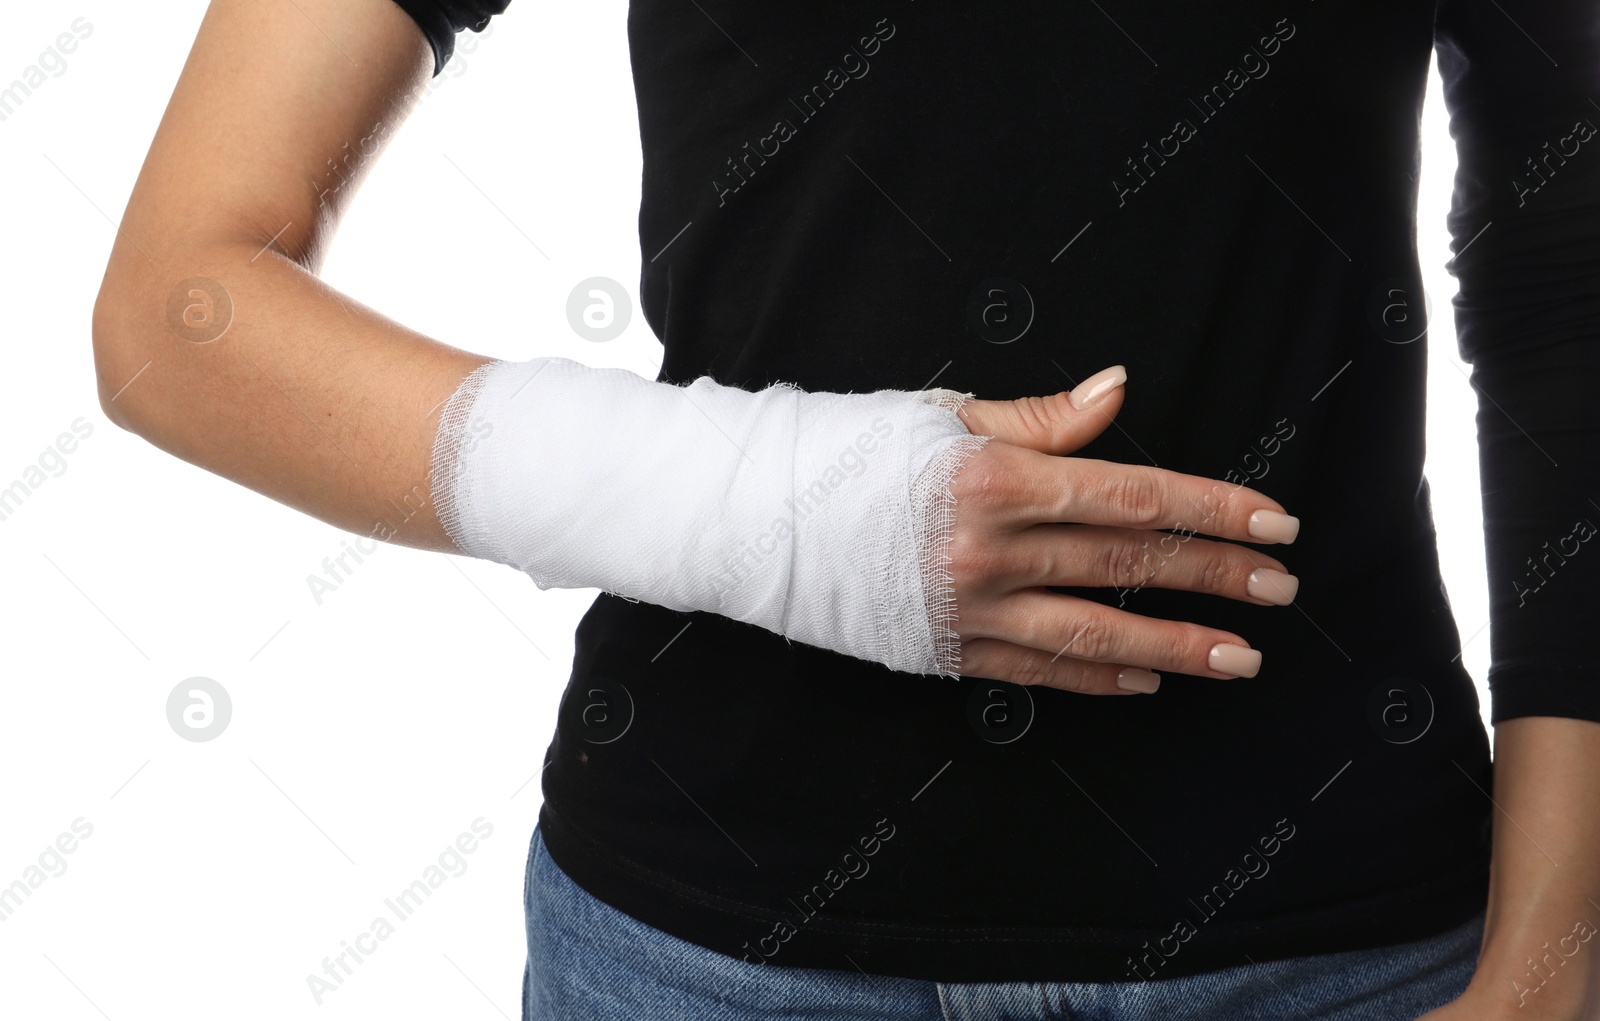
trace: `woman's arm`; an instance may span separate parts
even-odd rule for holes
[[[1600,860],[1600,724],[1586,720],[1552,717],[1519,717],[1496,726],[1494,790],[1495,812],[1490,893],[1483,949],[1469,989],[1459,1001],[1424,1016],[1425,1021],[1492,1021],[1515,1018],[1525,1021],[1577,1021],[1600,1017],[1600,938]]]
[[[551,360],[501,364],[433,342],[341,297],[314,276],[352,185],[323,193],[337,174],[365,172],[434,64],[424,34],[394,0],[213,0],[130,200],[94,314],[94,338],[102,404],[113,420],[172,453],[335,525],[395,542],[513,564],[547,586],[599,588],[678,609],[724,613],[816,645],[914,672],[951,671],[958,638],[974,637],[969,672],[1104,694],[1153,690],[1147,666],[1221,678],[1255,674],[1261,656],[1230,631],[1149,618],[1060,595],[1038,606],[1043,586],[1130,584],[1128,549],[1150,549],[1159,529],[1181,528],[1239,542],[1292,542],[1298,523],[1262,494],[1233,484],[1146,467],[1064,456],[1107,426],[1117,397],[1089,406],[1066,392],[1000,403],[981,416],[1052,455],[1014,444],[962,478],[971,511],[951,534],[966,540],[947,576],[938,544],[954,498],[945,484],[975,439],[941,393],[807,394],[805,419],[785,389],[736,393],[706,376],[685,388],[564,361],[565,372],[542,373]],[[1292,579],[1268,581],[1256,571],[1284,565],[1232,542],[1186,541],[1152,583],[1275,605],[1293,599]],[[870,477],[795,528],[773,516],[834,490],[841,448],[872,454]],[[442,453],[439,493],[464,545],[452,543],[433,504],[435,451]],[[975,629],[959,635],[949,627],[958,579]],[[512,386],[475,391],[464,383],[481,364]],[[232,305],[229,327],[217,337],[206,328],[222,305]],[[594,500],[625,485],[649,494],[642,500]],[[1053,528],[1060,521],[1092,525],[1065,543]],[[578,418],[586,425],[554,443],[539,442]],[[762,417],[761,408],[788,401],[788,413]],[[732,435],[767,444],[748,454]],[[869,406],[883,410],[856,420],[849,411]],[[1263,535],[1260,511],[1279,523]]]
[[[433,70],[433,55],[417,24],[392,0],[212,0],[129,200],[94,309],[93,340],[101,405],[112,420],[170,453],[342,528],[425,549],[454,551],[431,505],[428,468],[441,403],[486,359],[431,340],[338,293],[315,277],[344,207]],[[207,321],[222,323],[229,303],[232,320],[220,337],[208,340]]]
[[[1517,1015],[1529,1018],[1594,1018],[1600,1001],[1600,940],[1600,880],[1600,723],[1570,718],[1524,717],[1502,722],[1496,728],[1495,799],[1499,807],[1494,823],[1493,860],[1485,944],[1475,982],[1486,983],[1495,1001],[1521,1007]]]
[[[1600,47],[1593,0],[1549,0],[1520,6],[1514,14],[1471,0],[1439,0],[1435,14],[1435,49],[1458,160],[1449,218],[1453,257],[1445,266],[1461,285],[1453,302],[1458,345],[1479,396],[1477,423],[1491,617],[1489,686],[1496,741],[1491,882],[1484,944],[1473,981],[1460,1001],[1425,1015],[1428,1021],[1594,1019],[1600,920],[1600,669],[1591,635],[1600,598],[1600,559],[1582,545],[1594,533],[1592,495],[1600,470],[1600,418],[1592,397],[1600,381],[1600,169],[1591,96],[1600,84]]]

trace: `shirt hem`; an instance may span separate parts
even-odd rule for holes
[[[1180,944],[1171,928],[940,926],[814,917],[796,932],[791,916],[704,890],[612,852],[567,819],[547,800],[540,810],[540,831],[552,861],[587,893],[644,924],[701,947],[756,965],[843,970],[851,967],[867,974],[942,982],[1106,982],[1174,978],[1268,960],[1362,950],[1416,941],[1439,935],[1474,918],[1488,903],[1489,860],[1486,852],[1455,871],[1410,888],[1277,918],[1209,923]],[[781,941],[773,934],[781,922],[790,925],[790,938]]]

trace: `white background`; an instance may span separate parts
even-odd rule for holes
[[[114,229],[206,5],[198,0],[9,5],[0,46],[0,85],[18,75],[80,15],[94,33],[0,125],[0,365],[0,488],[11,483],[81,415],[94,431],[0,528],[5,669],[0,714],[0,887],[15,881],[80,816],[94,830],[0,927],[0,1014],[16,1018],[198,1018],[239,1011],[258,1017],[516,1017],[525,948],[520,900],[525,855],[540,803],[538,772],[571,663],[573,630],[595,590],[539,592],[524,576],[497,565],[383,545],[318,605],[306,580],[354,537],[162,453],[102,417],[94,383],[89,318]],[[463,32],[460,53],[398,133],[343,224],[323,275],[332,285],[411,327],[470,350],[508,359],[553,354],[656,376],[662,351],[637,310],[640,155],[622,1],[561,5],[522,0],[480,37]],[[1455,156],[1434,71],[1425,108],[1418,248],[1433,310],[1427,464],[1449,593],[1487,720],[1488,615],[1471,391],[1453,341],[1445,225]],[[480,816],[494,829],[453,875],[318,1007],[306,983]],[[567,326],[567,293],[590,275],[620,280],[633,296],[634,320],[619,340],[594,345]],[[166,719],[168,693],[194,675],[216,679],[232,697],[233,720],[220,738],[199,744],[180,739]]]

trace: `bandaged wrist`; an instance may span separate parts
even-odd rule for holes
[[[622,368],[592,368],[566,358],[546,357],[524,362],[490,361],[469,375],[443,407],[432,458],[434,500],[444,529],[463,554],[516,567],[543,589],[591,587],[673,609],[716,612],[810,644],[908,672],[954,676],[960,660],[946,545],[954,522],[950,480],[988,437],[972,436],[955,412],[971,395],[948,390],[809,393],[786,383],[751,392],[701,377],[686,386],[650,381]]]

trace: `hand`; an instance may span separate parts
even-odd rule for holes
[[[1211,593],[1260,605],[1291,603],[1299,583],[1279,560],[1239,545],[1159,531],[1170,528],[1248,542],[1293,541],[1299,519],[1269,517],[1264,535],[1252,535],[1250,519],[1257,510],[1285,514],[1283,506],[1248,487],[1153,467],[1066,456],[1101,433],[1121,407],[1125,375],[1117,365],[1079,384],[1077,405],[1068,392],[1011,401],[968,400],[958,412],[972,434],[994,437],[964,463],[950,484],[955,501],[954,527],[947,548],[959,619],[952,625],[961,639],[960,674],[1095,694],[1134,694],[1118,687],[1118,674],[1153,691],[1149,671],[1168,670],[1218,679],[1255,675],[1261,656],[1238,634],[1192,623],[1150,618],[1081,598],[1046,591],[1046,586],[1153,586]],[[1092,404],[1082,400],[1099,382],[1101,392]]]

